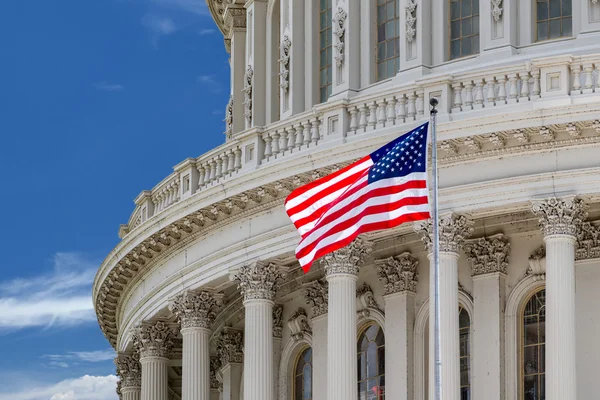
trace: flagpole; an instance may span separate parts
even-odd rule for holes
[[[435,364],[434,375],[435,387],[434,400],[442,400],[442,384],[441,379],[442,371],[441,348],[440,350],[441,337],[440,326],[441,322],[440,315],[439,275],[440,274],[439,265],[439,236],[438,231],[439,227],[438,223],[439,219],[438,210],[438,186],[437,145],[436,123],[438,99],[434,97],[430,99],[431,111],[430,109],[431,127],[432,157],[432,171],[433,193],[432,216],[433,251],[434,267],[434,314],[435,318],[434,325],[434,342]]]

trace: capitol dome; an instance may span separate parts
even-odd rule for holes
[[[129,221],[118,229],[121,240],[100,266],[93,285],[93,300],[101,330],[117,352],[118,394],[125,400],[433,400],[433,329],[429,329],[431,280],[430,265],[431,223],[404,224],[396,228],[364,234],[348,248],[322,259],[305,275],[293,254],[300,237],[284,211],[284,200],[292,190],[343,167],[429,120],[429,98],[439,98],[437,123],[441,227],[441,318],[444,400],[569,400],[598,398],[600,383],[596,370],[600,356],[600,227],[600,0],[206,0],[230,55],[231,97],[224,113],[223,144],[200,156],[184,160],[153,188],[139,194]]]

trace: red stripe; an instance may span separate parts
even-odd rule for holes
[[[428,219],[430,218],[430,213],[426,212],[420,212],[416,213],[404,214],[395,219],[360,225],[356,232],[348,237],[324,247],[316,252],[315,257],[308,263],[302,266],[304,272],[307,274],[314,261],[325,255],[348,245],[362,233],[392,228],[407,222],[411,222]]]
[[[364,217],[373,214],[377,214],[392,211],[407,205],[422,205],[428,203],[428,196],[423,196],[421,197],[411,197],[400,199],[398,202],[381,204],[368,207],[355,216],[339,223],[333,226],[333,227],[316,239],[310,244],[296,253],[296,257],[299,259],[307,255],[316,247],[319,242],[325,238],[336,234],[358,223]]]

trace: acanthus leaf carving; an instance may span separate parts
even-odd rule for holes
[[[546,268],[546,260],[545,262],[546,253],[545,248],[542,244],[529,258],[529,266],[526,272],[526,275],[531,275],[535,277],[535,280],[545,280]]]
[[[282,338],[283,328],[283,305],[276,304],[273,308],[273,337],[278,338]]]
[[[503,11],[502,4],[503,0],[491,0],[492,6],[492,16],[495,22],[499,22],[502,16]]]
[[[185,291],[174,298],[169,305],[169,309],[177,318],[180,321],[182,329],[189,328],[201,328],[210,329],[219,308],[222,304],[221,300],[216,298],[212,293],[206,291],[202,291],[195,293],[189,291]]]
[[[278,60],[280,64],[280,87],[284,93],[287,93],[289,86],[290,64],[290,56],[291,48],[292,44],[290,36],[290,29],[289,25],[286,25],[284,32],[282,41],[280,45],[280,59]]]
[[[336,51],[335,59],[337,67],[341,67],[344,61],[345,53],[345,30],[346,32],[345,24],[347,17],[347,13],[343,5],[345,5],[345,2],[341,2],[338,6],[337,11],[333,17],[333,23],[334,31],[333,31],[335,42],[334,47]]]
[[[221,333],[217,340],[217,352],[220,361],[221,367],[231,363],[243,363],[243,337],[242,332],[226,327]]]
[[[246,71],[244,75],[244,86],[243,91],[245,94],[245,98],[244,102],[245,110],[244,115],[248,124],[252,124],[252,104],[253,98],[252,100],[253,94],[253,75],[254,71],[253,70],[252,65],[248,65]]]
[[[304,338],[306,334],[312,334],[311,328],[309,324],[306,312],[303,308],[299,308],[290,318],[288,321],[288,326],[291,332],[291,336],[295,342]]]
[[[587,211],[588,207],[582,200],[576,197],[570,198],[557,198],[553,197],[542,201],[534,201],[532,207],[533,213],[539,217],[539,225],[545,236],[554,235],[565,235],[576,236],[578,230],[588,215]]]
[[[576,260],[600,258],[600,230],[597,226],[593,225],[589,222],[583,222],[576,236],[577,244],[575,255]]]
[[[230,95],[229,100],[226,107],[225,118],[226,130],[225,132],[227,141],[232,139],[232,135],[233,129],[232,131],[233,121],[233,97],[234,96]]]
[[[277,289],[282,281],[283,276],[276,264],[269,263],[256,262],[250,265],[245,265],[241,267],[238,273],[234,277],[234,281],[238,282],[238,287],[245,301],[258,299],[267,300],[273,300]]]
[[[365,258],[371,251],[371,243],[362,239],[359,237],[346,246],[342,248],[327,254],[321,258],[321,264],[325,267],[326,275],[339,274],[358,274],[359,266],[363,263]]]
[[[124,354],[120,354],[113,360],[116,367],[116,372],[120,379],[121,385],[120,389],[131,387],[141,387],[141,366],[139,360],[139,353],[134,353],[130,355]]]
[[[159,321],[154,323],[143,323],[134,328],[133,333],[133,341],[134,345],[139,352],[141,358],[148,357],[157,357],[170,358],[172,353],[177,332],[166,323],[162,321]]]
[[[210,388],[213,389],[219,389],[220,384],[219,380],[217,376],[218,372],[221,368],[221,359],[218,357],[210,357]]]
[[[463,215],[450,214],[439,218],[439,238],[440,252],[445,252],[458,253],[464,244],[465,240],[472,234],[473,230],[472,226],[473,222],[468,219]],[[414,224],[414,231],[419,234],[426,247],[429,252],[433,252],[433,224],[431,219],[419,221]]]
[[[370,309],[380,310],[380,308],[376,301],[372,290],[370,286],[365,282],[362,286],[357,289],[356,293],[358,304],[357,308],[357,312],[363,317],[370,317]]]
[[[493,273],[498,273],[507,274],[508,260],[510,249],[510,244],[506,238],[501,234],[480,238],[468,241],[465,245],[465,251],[469,260],[472,264],[472,276],[476,276]]]
[[[311,310],[313,317],[320,316],[327,313],[328,309],[328,283],[325,279],[315,280],[304,285],[303,294],[306,300],[306,303],[311,306]]]
[[[407,5],[405,10],[406,12],[406,23],[405,27],[406,39],[410,43],[415,39],[416,33],[416,28],[417,18],[416,14],[417,4],[417,0],[407,0]]]
[[[409,251],[396,256],[375,261],[379,278],[384,285],[384,295],[406,291],[416,293],[416,285],[418,281],[418,272],[417,274],[418,261]]]

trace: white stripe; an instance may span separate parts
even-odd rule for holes
[[[312,188],[299,196],[292,199],[285,204],[285,209],[288,210],[302,203],[307,199],[320,192],[332,185],[352,175],[359,173],[364,170],[369,168],[374,164],[370,158],[357,165],[345,172],[337,176],[332,179],[328,180],[317,186]]]
[[[324,225],[320,226],[308,236],[302,240],[297,249],[297,251],[301,250],[318,240],[323,235],[327,233],[333,227],[356,216],[369,207],[396,202],[406,198],[417,197],[426,197],[428,194],[428,190],[425,188],[421,189],[408,189],[392,195],[387,194],[371,198],[364,202],[358,206],[353,208],[339,217]],[[321,218],[321,220],[332,214],[328,211]]]
[[[301,266],[304,266],[313,261],[315,254],[321,249],[331,244],[342,240],[354,234],[361,226],[372,223],[396,219],[402,215],[409,214],[426,212],[430,211],[428,204],[414,206],[414,205],[402,207],[391,212],[387,212],[378,214],[370,214],[364,217],[357,223],[348,228],[333,235],[328,236],[324,238],[318,244],[310,253],[298,260]],[[298,248],[295,253],[298,254]]]

